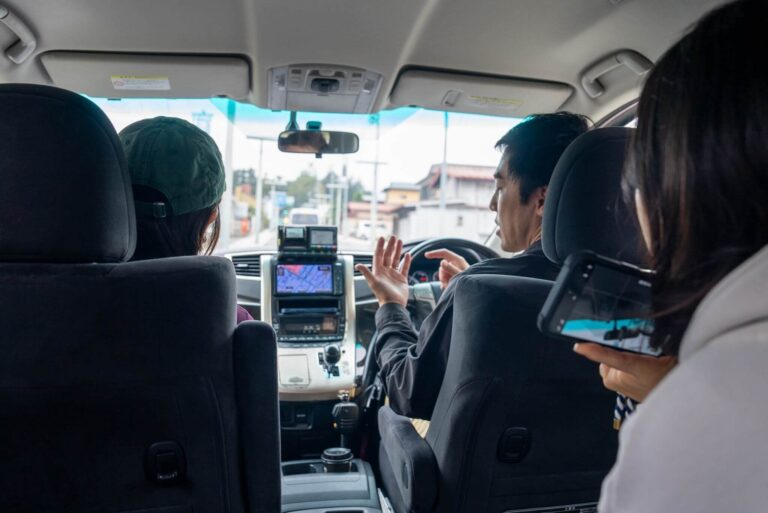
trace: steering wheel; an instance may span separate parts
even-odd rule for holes
[[[471,265],[486,259],[500,257],[493,249],[468,239],[440,237],[426,240],[418,244],[409,250],[412,258],[412,266],[419,266],[422,260],[426,259],[425,253],[438,249],[447,249],[463,257]],[[423,283],[409,286],[409,294],[408,309],[411,313],[414,328],[418,331],[424,319],[432,312],[440,298],[442,290],[437,282]]]
[[[412,263],[426,259],[425,253],[438,249],[448,249],[464,257],[470,265],[491,258],[499,258],[498,254],[492,249],[474,241],[458,238],[443,237],[425,240],[409,250],[412,258]],[[409,298],[407,308],[411,314],[414,327],[417,332],[424,319],[431,313],[440,297],[442,291],[438,282],[429,282],[409,286]],[[362,378],[363,389],[367,391],[369,386],[373,385],[379,370],[374,355],[378,339],[377,333],[374,333],[369,346]]]
[[[412,262],[424,259],[427,252],[443,248],[448,249],[464,257],[470,265],[489,258],[498,258],[499,256],[493,249],[476,242],[467,239],[443,237],[426,240],[418,244],[409,250],[412,258]]]

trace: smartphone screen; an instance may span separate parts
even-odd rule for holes
[[[565,337],[605,345],[617,349],[658,356],[661,351],[650,346],[650,337],[653,332],[654,324],[650,317],[651,285],[648,274],[628,265],[623,269],[619,263],[606,264],[597,259],[584,259],[569,267],[564,280],[557,279],[562,289],[559,294],[559,300],[548,317],[547,330]]]

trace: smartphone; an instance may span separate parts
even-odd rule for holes
[[[568,257],[538,317],[538,326],[543,333],[557,337],[596,343],[620,350],[655,356],[660,356],[660,350],[650,346],[650,339],[654,329],[654,322],[650,317],[652,272],[632,265],[607,258],[591,252],[578,252]]]

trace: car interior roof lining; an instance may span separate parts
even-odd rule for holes
[[[44,0],[7,5],[37,36],[37,45],[30,59],[16,65],[5,56],[0,57],[0,82],[53,83],[39,56],[52,51],[109,52],[195,56],[244,56],[250,63],[250,89],[246,101],[262,107],[267,105],[268,69],[302,62],[357,67],[380,73],[384,78],[371,111],[393,108],[390,96],[399,72],[410,65],[569,84],[575,92],[561,108],[600,118],[637,96],[643,79],[625,69],[613,70],[600,79],[606,93],[591,99],[580,85],[583,73],[596,63],[621,50],[632,50],[654,62],[702,14],[724,0],[664,0],[630,1],[582,0],[567,3],[560,0],[484,0],[432,0],[421,2],[403,0],[375,3],[340,0],[313,3],[296,0],[188,0],[181,11],[175,2],[103,0],[96,6],[85,0]],[[0,27],[0,43],[6,49],[18,39],[7,27]],[[87,88],[84,74],[82,87],[68,82],[76,92]],[[162,93],[174,98],[174,89]],[[201,71],[200,79],[213,78]],[[109,97],[120,98],[119,90]]]

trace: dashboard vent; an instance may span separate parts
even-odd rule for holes
[[[353,255],[354,265],[362,264],[370,267],[372,265],[373,255]],[[354,272],[354,276],[363,276],[360,272],[355,269]]]
[[[232,257],[232,259],[235,269],[236,274],[241,276],[260,277],[261,273],[260,259],[260,255],[238,255]]]

